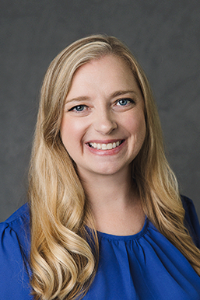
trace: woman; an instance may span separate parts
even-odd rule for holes
[[[4,299],[119,299],[200,299],[200,253],[199,249],[200,228],[193,204],[187,197],[180,197],[176,179],[167,162],[164,153],[159,119],[147,80],[142,70],[128,49],[114,37],[96,35],[79,40],[65,49],[53,60],[44,78],[30,168],[29,185],[29,206],[25,205],[1,225],[1,294]]]

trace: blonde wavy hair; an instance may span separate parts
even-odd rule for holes
[[[74,299],[84,296],[94,278],[98,263],[98,241],[90,210],[87,203],[84,191],[76,171],[75,165],[69,156],[60,138],[60,128],[65,100],[70,88],[74,74],[79,67],[91,60],[96,59],[108,54],[116,55],[125,61],[132,71],[142,92],[145,105],[145,114],[147,131],[145,140],[140,152],[133,162],[133,168],[134,176],[145,214],[148,218],[158,229],[164,235],[177,247],[188,260],[198,274],[200,275],[200,251],[195,247],[189,234],[184,225],[184,210],[182,206],[176,179],[165,157],[160,123],[157,111],[148,82],[144,73],[127,47],[116,38],[102,35],[94,35],[79,40],[75,42],[61,52],[51,63],[46,73],[41,91],[41,97],[33,147],[29,175],[29,194],[31,213],[31,242],[30,265],[32,272],[31,283],[35,299],[49,300],[54,299]],[[91,232],[86,231],[86,223],[92,228]]]

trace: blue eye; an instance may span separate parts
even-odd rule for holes
[[[131,102],[133,101],[130,99],[121,99],[119,100],[118,100],[117,104],[121,105],[119,106],[124,106],[130,103]]]
[[[73,110],[79,112],[83,111],[84,110],[86,106],[84,105],[76,105],[78,106],[74,106],[71,110]]]

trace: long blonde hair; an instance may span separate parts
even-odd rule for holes
[[[97,59],[108,54],[116,55],[125,61],[131,69],[135,77],[143,95],[145,106],[145,113],[147,132],[143,147],[133,163],[133,170],[144,211],[149,219],[186,257],[198,274],[200,274],[200,251],[196,248],[183,223],[184,219],[184,210],[182,206],[176,179],[166,160],[163,148],[162,136],[158,114],[146,76],[129,50],[117,38],[100,35],[95,35],[78,40],[62,51],[51,63],[46,73],[41,91],[41,97],[29,174],[29,194],[31,213],[31,245],[30,264],[32,272],[31,285],[36,299],[74,299],[86,293],[94,277],[98,262],[98,241],[95,228],[93,228],[92,215],[86,201],[84,191],[76,172],[74,164],[68,154],[60,138],[60,128],[64,104],[68,92],[74,75],[77,69],[82,65],[93,59]],[[93,237],[86,229],[86,219],[93,229]]]

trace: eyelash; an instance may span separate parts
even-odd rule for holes
[[[73,107],[68,111],[72,111],[81,112],[85,109],[84,108],[88,107],[85,105],[78,105]],[[84,109],[79,110],[76,108],[80,108],[80,107]]]
[[[124,98],[120,99],[116,101],[116,105],[122,106],[126,106],[131,103],[135,103],[135,101],[129,98]],[[80,112],[84,111],[87,107],[86,105],[83,104],[75,106],[68,110],[71,111]],[[126,101],[126,104],[120,104],[120,102],[123,102],[121,101]]]
[[[127,106],[126,105],[131,103],[135,103],[134,100],[133,100],[129,98],[124,98],[117,100],[116,104],[117,103],[118,106],[118,103],[120,103],[120,101],[126,101],[126,104],[124,105],[125,104],[121,104],[123,105],[119,104],[121,106]],[[128,103],[127,104],[127,102],[128,102]]]

